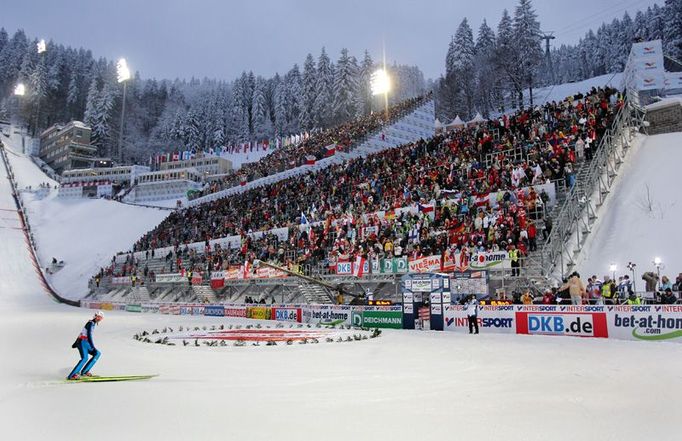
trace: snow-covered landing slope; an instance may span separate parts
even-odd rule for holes
[[[26,205],[28,218],[37,245],[38,257],[43,268],[49,265],[53,257],[65,262],[64,269],[48,277],[54,288],[66,298],[77,299],[87,294],[87,281],[102,267],[106,266],[116,252],[129,250],[137,239],[160,223],[170,212],[166,210],[128,205],[102,199],[88,199],[66,200],[57,197],[56,183],[47,176],[31,160],[29,156],[21,153],[19,138],[15,136],[10,139],[2,136],[10,163],[14,171],[17,182],[21,190],[30,187],[35,190],[41,183],[49,183],[52,188],[46,197],[40,199],[36,193],[21,191],[22,199]]]
[[[641,274],[646,271],[656,271],[652,262],[655,257],[660,257],[666,267],[660,273],[666,274],[673,280],[682,270],[682,236],[680,229],[682,214],[682,197],[679,181],[682,158],[682,132],[644,137],[629,153],[597,222],[580,257],[577,269],[586,276],[594,274],[600,277],[610,275],[609,264],[616,263],[620,275],[628,273],[625,267],[631,261],[637,264],[637,289],[644,288]]]

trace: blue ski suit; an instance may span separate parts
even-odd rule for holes
[[[80,354],[81,359],[76,365],[67,378],[69,378],[75,374],[84,375],[90,371],[101,355],[100,351],[95,348],[92,336],[94,328],[97,324],[93,318],[87,322],[81,331],[75,342],[73,343],[72,348],[78,349]],[[92,355],[92,356],[88,362],[88,355]]]

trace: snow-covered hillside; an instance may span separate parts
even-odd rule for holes
[[[653,259],[660,256],[665,266],[661,273],[666,274],[673,280],[682,270],[682,235],[679,230],[682,217],[682,200],[678,181],[679,165],[682,160],[682,132],[644,137],[630,152],[604,207],[583,251],[578,266],[580,272],[584,274],[609,275],[609,264],[616,263],[619,274],[627,274],[626,266],[630,261],[637,264],[637,289],[644,287],[640,277],[644,271],[655,271]]]
[[[161,222],[170,212],[165,210],[127,205],[103,199],[90,199],[64,200],[57,197],[56,183],[43,173],[31,160],[29,156],[22,154],[16,136],[8,140],[3,136],[8,158],[13,169],[25,203],[28,217],[37,246],[41,266],[45,268],[53,258],[64,261],[65,265],[62,270],[48,277],[54,288],[65,297],[76,299],[86,294],[88,281],[100,268],[110,263],[111,258],[117,251],[127,251],[140,236]],[[49,184],[51,188],[45,196],[34,191],[43,183]],[[31,186],[31,191],[25,190]]]
[[[569,96],[575,95],[580,93],[584,94],[589,91],[594,87],[603,87],[607,86],[619,89],[622,87],[622,83],[623,73],[617,73],[615,74],[608,74],[587,79],[582,81],[562,84],[539,88],[533,90],[534,105],[541,105],[548,102],[556,101],[560,101]],[[525,90],[524,94],[526,102],[528,99],[528,90]]]

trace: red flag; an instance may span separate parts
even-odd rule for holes
[[[362,277],[364,273],[364,265],[366,261],[366,259],[361,256],[358,256],[355,261],[353,267],[353,275],[357,277]]]

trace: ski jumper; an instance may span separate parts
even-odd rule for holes
[[[100,351],[95,348],[92,336],[96,323],[94,319],[88,321],[83,328],[72,347],[78,349],[80,354],[81,359],[76,365],[67,378],[69,378],[75,374],[84,375],[90,371],[101,355]],[[88,362],[88,355],[92,355],[92,356]]]

